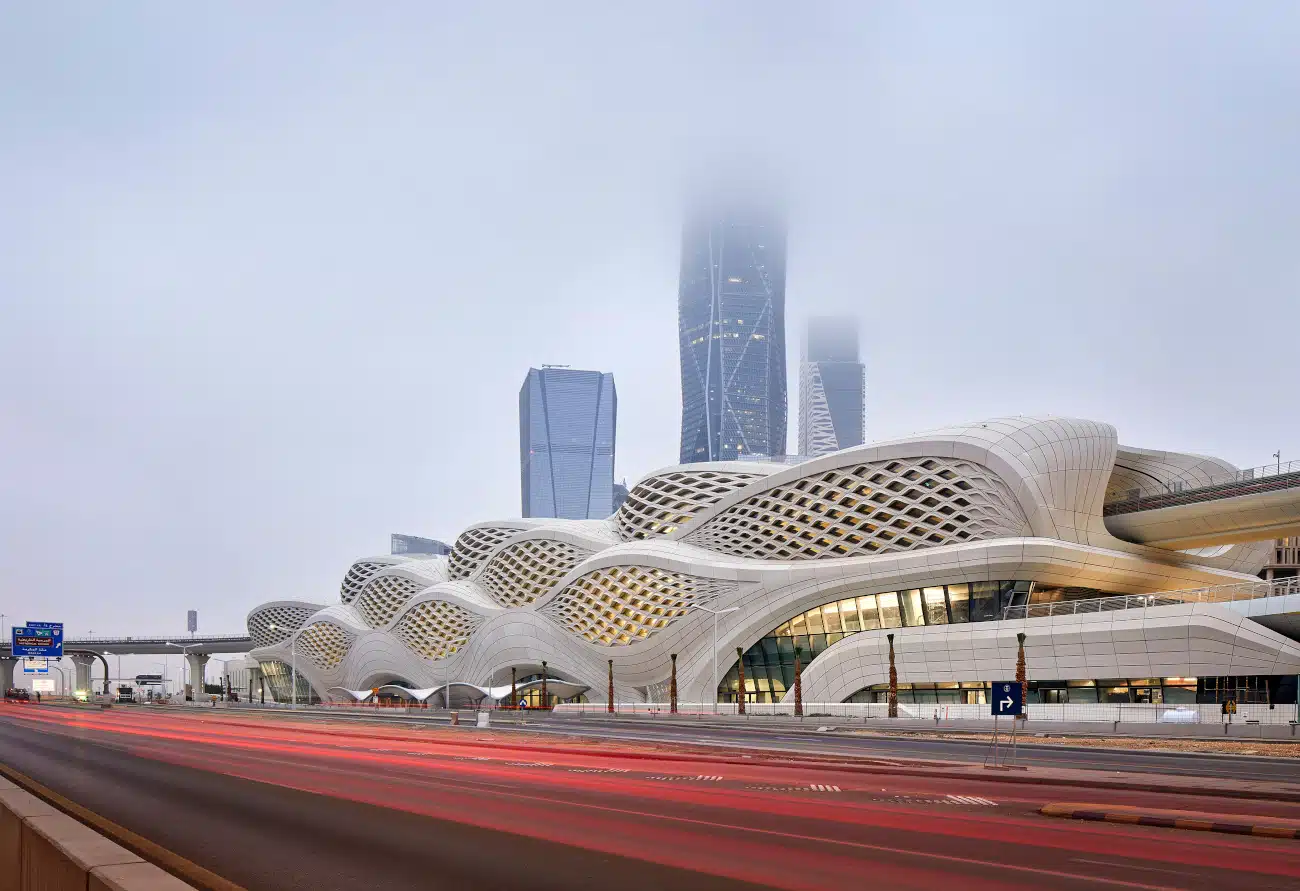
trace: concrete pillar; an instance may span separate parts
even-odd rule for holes
[[[18,659],[13,657],[0,657],[0,688],[6,691],[14,687],[14,672]]]
[[[187,697],[197,700],[197,698],[203,696],[204,673],[206,664],[209,659],[208,654],[196,653],[187,653],[185,657],[189,668],[189,684],[186,691]]]
[[[90,694],[92,690],[91,673],[96,657],[90,654],[74,653],[69,656],[74,665],[75,672],[74,691]]]

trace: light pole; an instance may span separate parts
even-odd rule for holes
[[[172,647],[182,649],[183,655],[182,687],[186,682],[186,678],[188,674],[188,649],[195,644],[186,645],[182,645],[167,641],[166,645]],[[193,685],[193,678],[189,678],[190,685]]]
[[[713,675],[712,696],[715,715],[717,712],[718,660],[718,615],[733,612],[739,610],[739,606],[720,610],[714,610],[708,607],[698,605],[688,606],[688,609],[695,609],[704,611],[713,615],[713,624],[714,628],[713,641],[714,670]]]

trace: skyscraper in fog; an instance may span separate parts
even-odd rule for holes
[[[733,459],[748,454],[780,456],[786,453],[787,411],[784,317],[786,238],[783,220],[769,208],[735,201],[706,207],[689,217],[683,231],[679,291],[679,336],[682,390],[681,463]]]
[[[809,319],[801,342],[799,428],[799,451],[801,455],[815,456],[862,444],[865,439],[865,367],[860,360],[857,321],[851,317],[814,317]]]
[[[604,518],[613,513],[613,501],[616,415],[616,393],[612,374],[546,366],[530,369],[520,392],[520,444],[522,511],[523,517],[549,517],[575,519]]]

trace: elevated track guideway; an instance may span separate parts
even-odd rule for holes
[[[1212,478],[1206,484],[1192,487],[1165,483],[1165,490],[1109,503],[1104,506],[1105,524],[1112,535],[1131,542],[1178,550],[1257,541],[1300,534],[1300,462],[1278,463]]]

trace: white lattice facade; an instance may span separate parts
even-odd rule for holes
[[[729,555],[784,560],[820,559],[918,549],[1027,533],[1028,522],[1008,487],[992,473],[971,462],[929,457],[920,460],[870,463],[830,471],[765,490],[722,512],[686,538],[689,542]]]
[[[859,662],[879,652],[876,638],[895,627],[909,647],[922,646],[930,625],[944,625],[945,647],[985,639],[1000,654],[1014,634],[1003,610],[1016,596],[1033,603],[1202,587],[1253,578],[1267,554],[1250,542],[1177,552],[1122,540],[1109,532],[1102,511],[1107,498],[1130,492],[1135,478],[1170,468],[1186,477],[1226,463],[1194,456],[1121,448],[1110,425],[1066,418],[1002,418],[839,451],[793,465],[754,462],[700,463],[654,471],[636,483],[623,507],[607,520],[514,519],[475,525],[461,534],[447,558],[376,557],[359,560],[345,573],[339,600],[330,606],[280,601],[256,608],[247,620],[260,662],[296,663],[322,698],[384,686],[428,691],[450,680],[456,697],[489,695],[511,676],[548,673],[564,690],[603,700],[612,658],[616,697],[644,700],[665,689],[675,653],[682,700],[709,701],[726,681],[714,675],[713,610],[718,612],[717,660],[723,675],[736,665],[736,647],[748,651],[769,635],[820,635],[816,658],[805,666],[821,695],[842,701],[856,693],[837,677],[874,678]],[[1300,674],[1293,643],[1271,629],[1242,618],[1257,666]],[[1160,669],[1191,676],[1233,668],[1231,656],[1197,653]],[[1110,677],[1133,667],[1115,660],[1112,676],[1054,657],[1052,670]],[[1219,635],[1227,620],[1211,604],[1178,622],[1214,622]],[[958,671],[933,662],[915,672]],[[847,654],[854,670],[831,671]]]

